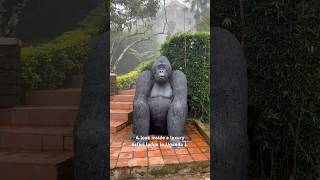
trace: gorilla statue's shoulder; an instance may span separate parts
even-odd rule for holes
[[[146,70],[142,72],[141,72],[139,76],[138,77],[138,81],[143,81],[143,82],[147,81],[152,80],[152,72],[150,70]]]
[[[174,70],[172,74],[170,79],[171,83],[176,84],[174,83],[183,84],[187,83],[187,79],[186,76],[182,71],[178,70]]]
[[[141,76],[151,76],[151,74],[152,74],[150,70],[145,70],[141,72],[140,75]]]
[[[184,73],[180,70],[174,70],[172,76],[186,77]]]

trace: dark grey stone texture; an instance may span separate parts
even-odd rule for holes
[[[246,62],[238,40],[230,33],[223,29],[214,27],[211,31],[212,40],[211,41],[211,46],[212,50],[211,63],[213,73],[211,73],[211,100],[211,137],[214,149],[211,152],[211,171],[212,179],[222,180],[246,180],[248,171],[248,157],[249,153],[247,131],[247,71]]]
[[[152,71],[145,71],[141,73],[137,81],[136,90],[133,107],[133,131],[136,136],[147,136],[152,134],[161,135],[166,135],[174,137],[180,137],[184,136],[184,127],[187,116],[187,79],[183,72],[177,70],[172,72],[171,64],[166,57],[162,56],[153,64]],[[181,140],[171,140],[170,143],[179,143]],[[144,143],[147,141],[137,141],[140,143]]]
[[[85,73],[83,85],[79,112],[74,129],[74,138],[75,180],[102,180],[109,179],[109,150],[108,146],[109,142],[109,121],[108,123],[109,116],[109,97],[108,93],[109,87],[109,76],[108,78],[109,70],[108,66],[109,60],[109,39],[110,41],[109,33],[104,33],[98,40],[90,52],[88,60],[85,66]]]

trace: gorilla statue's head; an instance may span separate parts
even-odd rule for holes
[[[170,63],[166,56],[160,56],[155,62],[152,67],[152,73],[156,82],[160,83],[164,83],[169,81],[169,77],[170,77],[172,72],[172,68]]]

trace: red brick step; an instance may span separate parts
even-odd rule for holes
[[[68,180],[73,179],[73,152],[0,152],[0,175],[1,179],[8,180]]]
[[[28,91],[26,94],[26,105],[79,105],[80,102],[81,90],[80,88],[72,88],[68,89],[48,90],[40,90]]]
[[[132,112],[133,106],[132,102],[110,102],[110,109],[113,110],[131,110]]]
[[[132,120],[127,121],[123,120],[115,120],[111,122],[110,125],[110,133],[115,133],[125,128],[131,124],[132,122]]]
[[[135,95],[135,89],[132,89],[128,90],[121,90],[119,93],[119,95]]]
[[[110,133],[115,133],[121,130],[126,127],[132,123],[132,117],[133,113],[132,110],[111,110],[110,113]]]
[[[133,102],[134,96],[135,95],[113,95],[115,96],[111,96],[110,99],[111,101],[118,102]]]
[[[110,119],[113,120],[123,120],[127,121],[131,119],[132,119],[133,112],[130,110],[110,110]]]
[[[21,151],[26,150],[38,151],[55,150],[59,150],[63,151],[68,150],[72,150],[73,146],[73,140],[72,136],[73,128],[71,127],[47,127],[25,126],[0,126],[0,149],[5,150],[17,150]]]

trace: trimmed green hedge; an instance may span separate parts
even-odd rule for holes
[[[210,43],[210,34],[206,32],[198,32],[194,33],[180,33],[168,38],[162,46],[161,50],[161,54],[168,57],[172,65],[173,69],[178,69],[182,71],[186,74],[188,82],[188,93],[190,105],[189,113],[191,113],[190,115],[194,117],[199,117],[204,120],[209,120],[210,110]]]
[[[62,85],[67,75],[72,74],[76,74],[82,71],[82,67],[87,57],[87,53],[89,48],[89,44],[92,38],[96,34],[95,29],[88,29],[84,30],[76,30],[67,32],[60,37],[53,41],[49,43],[33,47],[22,48],[21,70],[21,74],[23,81],[27,87],[31,87],[35,88],[40,87],[52,88],[57,87]]]
[[[151,69],[151,67],[153,63],[155,60],[154,58],[149,58],[151,59],[146,60],[137,66],[134,70],[129,72],[129,73],[119,76],[117,76],[116,81],[117,89],[120,90],[129,89],[135,84],[138,77],[141,72],[145,70]]]
[[[99,33],[100,24],[103,23],[103,16],[105,12],[104,4],[100,4],[97,8],[92,11],[79,25],[76,29],[65,33],[53,40],[49,42],[30,47],[22,48],[21,55],[21,77],[26,88],[53,88],[61,86],[69,75],[78,74],[82,73],[83,69],[83,65],[87,57],[90,45]]]

